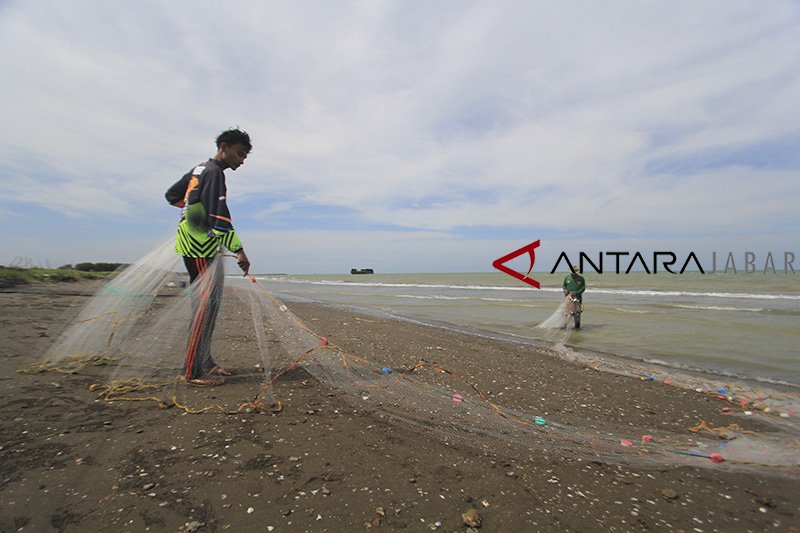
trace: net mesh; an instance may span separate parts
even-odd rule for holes
[[[45,354],[45,362],[53,368],[68,371],[91,362],[100,362],[119,352],[120,348],[129,342],[141,321],[148,317],[156,297],[165,289],[166,279],[171,276],[179,261],[170,242],[166,242],[116,275],[89,301],[69,328],[61,335]]]
[[[74,372],[87,363],[109,363],[104,379],[92,388],[109,401],[143,401],[196,413],[280,412],[281,404],[274,388],[282,377],[300,368],[348,403],[391,422],[415,426],[446,441],[494,451],[500,448],[548,451],[618,463],[646,465],[686,463],[710,457],[718,447],[718,434],[698,432],[694,435],[660,435],[656,440],[628,441],[624,432],[604,431],[566,425],[492,402],[477,385],[448,369],[423,361],[405,368],[384,367],[378,359],[351,354],[314,332],[254,278],[225,274],[226,259],[218,255],[191,285],[183,286],[174,271],[179,261],[169,241],[118,274],[95,294],[69,329],[52,345],[39,369]],[[750,436],[730,446],[728,465],[790,467],[798,461],[797,448],[777,439],[756,439]],[[193,386],[187,369],[196,366],[202,374],[232,373],[224,387]],[[570,332],[566,300],[542,327],[563,328],[562,335]]]

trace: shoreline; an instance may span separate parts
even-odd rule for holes
[[[387,529],[466,531],[461,514],[472,508],[482,517],[481,531],[565,531],[655,529],[719,531],[772,529],[797,530],[800,507],[796,472],[779,475],[767,468],[744,471],[696,457],[685,464],[624,465],[592,460],[581,448],[510,450],[499,446],[477,447],[457,436],[443,437],[364,407],[302,371],[292,371],[276,381],[272,394],[284,404],[279,414],[193,415],[140,403],[107,403],[86,388],[109,371],[95,367],[73,376],[16,373],[37,358],[33,350],[73,317],[88,299],[81,287],[52,285],[31,290],[0,290],[0,303],[9,311],[0,324],[5,341],[0,352],[4,379],[0,490],[7,505],[0,512],[0,530],[82,530],[219,531],[273,527],[275,532]],[[594,433],[621,427],[634,437],[644,433],[694,435],[686,430],[703,420],[713,427],[736,424],[765,436],[775,431],[761,416],[746,417],[721,411],[726,402],[695,392],[592,369],[516,344],[314,304],[286,301],[287,306],[312,329],[348,351],[393,368],[407,368],[421,360],[429,360],[470,379],[492,401],[517,410],[540,414],[555,424]],[[230,366],[242,376],[215,390],[199,389],[197,394],[253,395],[254,382],[245,375],[242,352],[230,354]]]
[[[511,333],[494,332],[470,326],[463,326],[433,319],[426,319],[358,306],[294,296],[280,295],[286,303],[294,303],[318,305],[345,312],[390,319],[458,334],[513,344],[537,350],[543,350],[568,362],[576,362],[603,371],[645,379],[649,376],[659,376],[662,382],[665,378],[674,386],[695,390],[701,385],[705,385],[704,392],[713,392],[720,388],[735,389],[737,397],[755,397],[774,392],[781,397],[781,405],[800,409],[800,384],[773,380],[769,378],[747,376],[730,372],[688,366],[657,359],[611,352],[563,343],[521,336]]]
[[[742,300],[718,301],[720,295],[746,296],[727,292],[736,288],[731,283],[701,284],[692,280],[670,279],[650,283],[645,278],[620,276],[625,280],[593,280],[610,288],[600,289],[589,283],[594,296],[588,303],[585,328],[571,336],[569,343],[588,350],[608,352],[617,357],[667,364],[671,368],[702,372],[719,376],[720,381],[731,379],[760,382],[768,386],[800,388],[800,367],[794,357],[798,338],[791,325],[798,315],[796,286],[767,283],[739,287],[751,296],[762,298],[757,304]],[[275,292],[356,306],[373,307],[433,321],[439,320],[499,333],[546,340],[550,338],[534,327],[552,314],[559,300],[545,288],[540,291],[527,291],[522,287],[504,286],[489,275],[409,275],[381,275],[371,284],[350,283],[340,277],[308,276],[285,280],[273,279],[264,280],[265,285]],[[551,286],[550,291],[561,292]]]
[[[792,389],[786,395],[776,387],[770,385],[766,391],[754,387],[764,387],[764,383],[727,380],[724,384],[712,385],[708,379],[709,375],[700,370],[674,369],[665,365],[666,373],[657,372],[651,363],[622,356],[583,349],[576,353],[568,346],[559,348],[550,346],[546,342],[533,339],[517,339],[501,334],[481,331],[433,321],[425,321],[412,317],[403,317],[377,310],[357,309],[342,304],[316,301],[312,302],[292,302],[285,300],[288,306],[303,319],[305,309],[318,307],[323,309],[327,308],[336,313],[347,313],[356,317],[376,317],[391,323],[407,324],[410,331],[421,332],[432,330],[455,338],[466,337],[492,345],[513,346],[528,356],[534,356],[538,364],[551,365],[561,368],[577,368],[578,372],[592,371],[605,380],[623,379],[653,384],[715,401],[727,416],[734,415],[753,416],[752,420],[759,424],[775,425],[799,435],[797,407],[800,395]],[[778,420],[779,412],[790,408],[793,412],[783,420]],[[748,402],[745,406],[739,404],[745,396]],[[719,392],[721,386],[725,391],[724,397]],[[458,341],[462,346],[470,342]],[[311,320],[318,321],[312,313]],[[406,364],[414,363],[406,358]]]

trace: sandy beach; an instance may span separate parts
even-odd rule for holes
[[[359,531],[369,529],[424,531],[623,531],[800,531],[800,492],[796,472],[766,468],[743,471],[721,464],[628,466],[587,459],[588,454],[536,449],[490,449],[440,435],[364,410],[297,367],[276,381],[271,392],[283,407],[278,414],[251,413],[190,415],[178,409],[159,409],[151,402],[106,402],[88,387],[103,380],[107,367],[89,367],[74,375],[17,372],[40,359],[49,342],[78,313],[98,283],[52,283],[0,289],[0,358],[3,385],[1,430],[0,531]],[[398,369],[427,360],[469,378],[491,401],[589,431],[623,427],[632,435],[669,433],[691,436],[690,428],[704,421],[713,428],[738,423],[743,430],[765,435],[774,429],[759,416],[743,417],[722,409],[729,404],[703,393],[587,368],[527,346],[471,336],[428,326],[353,313],[320,304],[287,304],[305,323],[343,349]],[[252,380],[236,380],[236,375],[224,386],[226,394],[248,399],[254,394]]]

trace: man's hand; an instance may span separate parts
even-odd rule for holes
[[[250,262],[244,250],[239,250],[241,251],[236,252],[237,263],[244,273],[242,277],[246,277],[249,274]]]

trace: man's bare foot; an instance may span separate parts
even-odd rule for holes
[[[221,385],[225,383],[224,377],[205,374],[205,375],[192,379],[188,379],[183,375],[178,376],[178,381],[183,382],[194,385],[205,386],[212,386]]]
[[[232,374],[233,373],[224,368],[220,366],[216,366],[207,373],[211,375],[226,376],[231,376]]]

